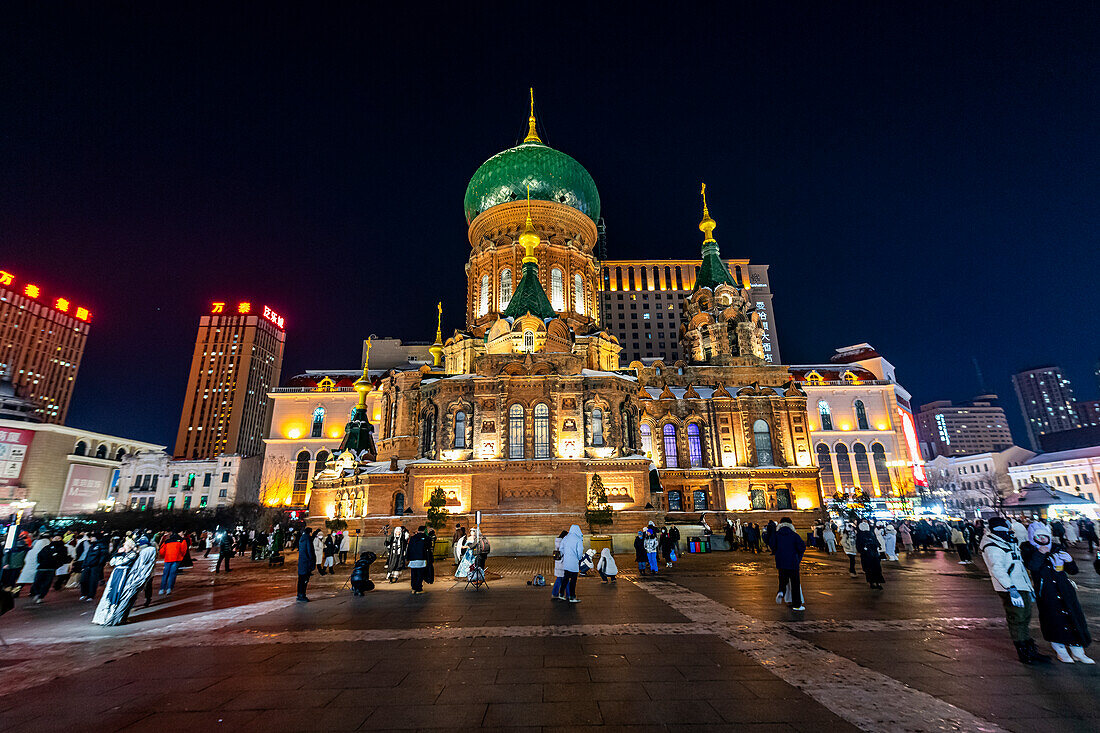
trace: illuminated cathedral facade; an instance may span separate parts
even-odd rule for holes
[[[354,387],[361,397],[339,447],[312,480],[308,500],[310,521],[339,517],[369,536],[393,522],[421,523],[433,491],[442,489],[450,513],[465,524],[480,510],[482,529],[512,550],[545,550],[550,537],[583,518],[594,474],[599,474],[615,512],[610,534],[631,535],[648,522],[689,521],[711,512],[713,527],[725,516],[748,512],[766,522],[765,513],[804,514],[802,525],[822,506],[817,471],[811,458],[805,395],[786,368],[764,360],[761,323],[750,295],[723,264],[703,193],[702,264],[679,333],[686,361],[621,364],[619,341],[600,324],[597,245],[600,198],[593,179],[577,160],[541,142],[532,108],[526,140],[488,159],[475,173],[464,196],[469,253],[464,325],[444,339],[440,328],[432,352],[434,364],[363,375]]]

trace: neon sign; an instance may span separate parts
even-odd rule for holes
[[[922,464],[919,459],[920,451],[912,419],[908,412],[904,410],[898,410],[902,420],[903,433],[909,450],[914,479],[917,485],[926,486],[927,482],[925,472]]]
[[[285,318],[273,310],[269,307],[265,305],[262,310],[262,314],[264,318],[282,330],[285,326]],[[237,302],[235,313],[244,315],[253,314],[252,302]],[[227,312],[226,307],[228,302],[220,301],[211,303],[210,314],[223,314]]]
[[[21,295],[38,301],[43,295],[43,290],[39,285],[32,283],[26,283],[22,288]],[[53,302],[53,308],[62,313],[69,313],[72,308],[71,301],[62,297],[56,297]],[[14,286],[16,278],[12,272],[0,270],[0,286]],[[84,307],[76,307],[73,317],[86,322],[90,320],[90,311]]]

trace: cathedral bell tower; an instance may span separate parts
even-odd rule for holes
[[[703,216],[698,228],[704,233],[701,265],[693,293],[683,302],[684,315],[680,336],[682,350],[690,362],[714,365],[761,364],[765,362],[762,342],[763,332],[759,317],[753,308],[750,293],[736,283],[721,258],[718,244],[712,235],[717,223],[710,216],[706,200],[705,182],[702,186]]]

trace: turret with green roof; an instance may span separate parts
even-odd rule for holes
[[[706,202],[704,182],[701,193],[703,198],[703,218],[699,225],[699,229],[703,232],[705,236],[702,248],[702,261],[695,285],[695,291],[704,286],[712,290],[722,283],[737,287],[727,267],[720,257],[718,244],[711,234],[716,227],[716,222],[710,217]]]
[[[525,249],[525,255],[522,261],[523,268],[520,282],[502,316],[514,318],[522,316],[529,312],[533,315],[543,319],[554,318],[556,314],[538,278],[538,264],[534,252],[540,238],[534,228],[530,214],[530,194],[528,191],[528,212],[524,231],[519,238],[519,242]]]

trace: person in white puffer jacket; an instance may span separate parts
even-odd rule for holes
[[[994,589],[1001,597],[1005,611],[1008,628],[1020,661],[1025,664],[1033,664],[1037,662],[1049,662],[1049,657],[1040,653],[1031,637],[1029,628],[1034,591],[1030,577],[1023,561],[1019,544],[1012,529],[1003,517],[995,517],[989,520],[988,529],[981,543],[981,549]]]

